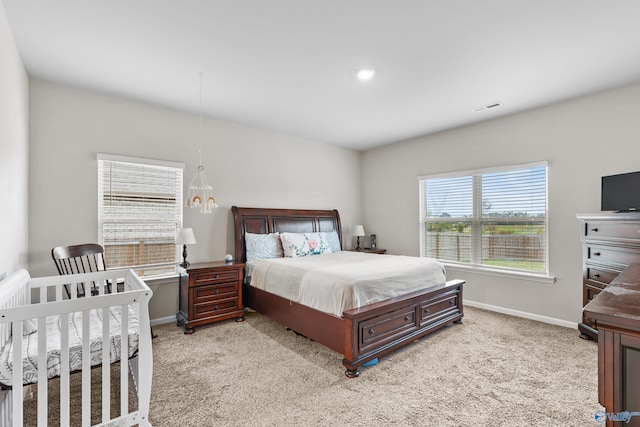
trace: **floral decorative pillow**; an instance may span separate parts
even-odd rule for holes
[[[280,235],[285,257],[301,257],[309,255],[315,255],[332,252],[330,245],[326,237],[325,233],[281,233]]]
[[[247,261],[250,261],[259,259],[283,257],[284,255],[281,243],[279,237],[279,233],[261,234],[245,233],[245,244]]]

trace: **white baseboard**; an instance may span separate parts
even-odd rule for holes
[[[555,318],[535,314],[511,309],[468,300],[463,300],[463,304],[469,306],[483,309],[500,313],[528,319],[541,322],[573,329],[577,329],[577,323],[567,321]]]
[[[161,318],[153,319],[150,320],[150,322],[151,326],[164,324],[171,323],[176,323],[176,317],[174,314],[173,316],[169,316]]]
[[[577,329],[577,323],[550,317],[535,314],[531,313],[483,303],[467,300],[465,299],[462,304],[478,308],[523,318],[573,329]],[[176,316],[168,316],[162,318],[152,319],[150,322],[152,326],[176,322]]]

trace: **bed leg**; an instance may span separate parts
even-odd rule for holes
[[[350,369],[346,369],[345,372],[345,376],[347,376],[349,378],[355,378],[359,377],[360,373],[359,369],[357,368],[352,370]]]
[[[245,316],[243,316],[236,318],[235,321],[238,322],[243,322],[245,320],[244,317]]]
[[[464,323],[462,321],[462,319],[459,319],[453,322],[455,324],[460,324]]]

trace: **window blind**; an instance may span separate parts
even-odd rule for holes
[[[151,161],[147,163],[142,159],[122,160],[113,160],[99,156],[98,161],[99,240],[105,249],[105,261],[108,268],[133,268],[140,276],[147,276],[174,273],[177,256],[177,248],[175,244],[175,236],[182,223],[182,190],[183,168],[179,166],[169,166]]]
[[[439,177],[421,177],[422,224],[421,247],[422,255],[447,261],[482,265],[547,274],[547,163],[539,163],[495,169],[466,172]]]

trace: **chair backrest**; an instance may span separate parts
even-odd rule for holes
[[[84,244],[68,246],[61,246],[52,249],[51,253],[57,269],[60,275],[86,273],[106,270],[106,265],[104,259],[104,249],[100,244],[91,243],[89,244]],[[77,295],[84,296],[85,292],[84,285],[79,285]],[[65,287],[69,296],[70,296],[70,289]]]

